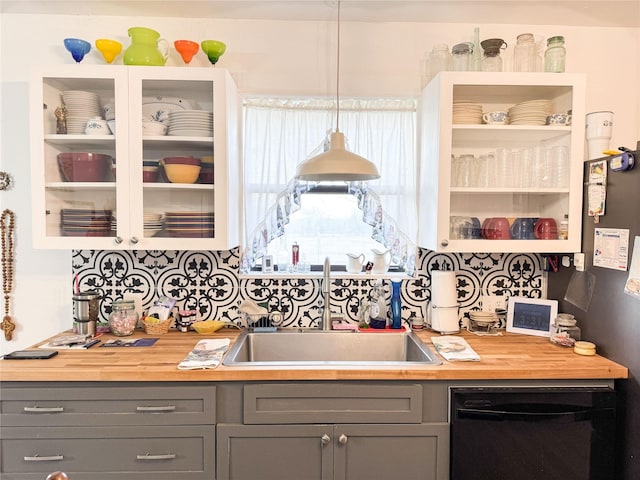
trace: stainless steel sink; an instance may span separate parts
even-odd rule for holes
[[[427,344],[412,332],[372,333],[309,330],[301,331],[295,330],[289,331],[285,329],[274,332],[243,332],[238,338],[223,360],[223,365],[230,366],[357,366],[382,366],[437,365],[441,363]]]

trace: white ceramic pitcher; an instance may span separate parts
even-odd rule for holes
[[[376,274],[383,274],[387,272],[390,264],[391,258],[391,253],[390,249],[383,252],[376,249],[372,249],[373,255],[373,265],[371,273]]]
[[[363,265],[365,259],[365,255],[363,253],[359,254],[347,253],[347,258],[346,269],[348,273],[361,273]]]

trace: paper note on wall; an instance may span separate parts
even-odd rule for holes
[[[629,275],[626,283],[625,284],[624,292],[640,300],[640,236],[636,236],[634,240],[634,247],[633,247],[631,264],[629,270]]]
[[[594,250],[593,265],[599,267],[607,268],[624,271],[627,270],[629,235],[629,229],[624,229],[596,228],[594,234]]]

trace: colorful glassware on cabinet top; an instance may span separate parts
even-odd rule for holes
[[[91,44],[85,40],[74,38],[64,38],[64,46],[71,54],[76,63],[80,63],[83,59],[86,54],[91,50]]]
[[[107,63],[111,64],[117,56],[121,53],[122,49],[122,44],[116,40],[108,39],[97,39],[95,42],[96,47],[100,52]]]
[[[127,65],[160,66],[164,66],[168,56],[168,42],[164,39],[160,38],[160,34],[156,31],[145,27],[132,27],[127,31],[133,43],[124,51],[123,63]]]
[[[226,49],[226,44],[220,41],[214,40],[205,40],[201,42],[201,47],[203,51],[207,56],[211,64],[215,66],[221,56],[225,53]]]
[[[181,56],[185,64],[188,65],[191,61],[200,48],[197,42],[186,40],[175,40],[174,43],[175,48]]]

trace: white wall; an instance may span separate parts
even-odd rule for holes
[[[18,326],[12,342],[0,341],[0,352],[23,348],[71,326],[71,252],[31,249],[27,86],[31,66],[42,64],[73,64],[62,43],[65,37],[80,37],[92,42],[101,37],[118,39],[128,47],[127,29],[135,25],[157,29],[168,41],[184,38],[198,41],[209,38],[224,40],[228,50],[217,65],[232,72],[242,93],[335,96],[335,22],[287,22],[138,17],[53,16],[6,14],[0,18],[1,127],[0,169],[13,175],[16,187],[8,192],[0,192],[0,207],[15,210],[17,217],[16,280],[13,292],[12,315]],[[527,31],[546,37],[562,34],[567,38],[567,72],[587,72],[587,111],[610,110],[615,111],[615,126],[611,146],[634,147],[640,136],[640,29],[509,25],[480,25],[481,38],[499,37],[506,40],[510,48],[503,54],[508,68],[516,35]],[[472,41],[474,24],[372,23],[344,22],[341,29],[341,95],[384,96],[388,95],[417,96],[420,86],[420,62],[434,44],[444,42],[450,45],[463,41]],[[211,68],[203,54],[199,53],[188,68]],[[83,64],[104,64],[98,52],[94,50],[84,59]],[[180,57],[173,50],[167,65],[183,65]]]

